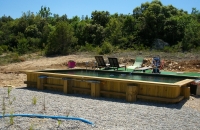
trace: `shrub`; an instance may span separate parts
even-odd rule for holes
[[[112,52],[113,50],[113,49],[112,45],[108,42],[104,41],[106,42],[103,42],[103,43],[100,50],[99,54],[107,54]]]
[[[93,48],[92,44],[86,43],[85,46],[81,46],[79,50],[79,51],[83,52],[86,51],[90,52],[94,50],[94,46]]]

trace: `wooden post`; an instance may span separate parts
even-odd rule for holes
[[[69,78],[62,78],[64,81],[63,87],[63,91],[65,94],[70,93],[71,93],[72,89],[71,91],[71,80],[73,79]]]
[[[38,77],[37,82],[37,89],[42,90],[44,89],[44,84],[45,84],[47,80],[46,81],[47,76],[42,76],[42,75]]]
[[[68,80],[64,80],[63,91],[66,95],[68,90],[68,88],[67,90],[68,86]]]
[[[183,95],[185,99],[189,99],[190,95],[190,87],[186,86],[183,88],[184,90],[183,94],[185,95]]]
[[[99,97],[100,95],[100,87],[99,83],[91,83],[91,96],[94,97]]]
[[[132,85],[127,85],[126,94],[126,100],[129,102],[133,102],[137,100],[138,86]]]

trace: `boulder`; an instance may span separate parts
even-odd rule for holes
[[[163,41],[162,39],[155,39],[155,41],[153,43],[153,47],[152,48],[156,50],[160,50],[165,49],[163,48],[170,45],[168,43]]]

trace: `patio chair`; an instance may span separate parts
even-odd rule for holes
[[[96,59],[97,64],[92,67],[95,68],[101,68],[99,69],[103,68],[108,69],[110,65],[111,64],[106,64],[105,60],[104,60],[103,56],[95,56],[95,61]]]
[[[161,64],[161,60],[159,56],[155,56],[155,58],[154,56],[152,62],[154,67],[152,73],[160,73]]]
[[[142,57],[136,57],[135,61],[133,65],[127,67],[127,69],[133,69],[134,71],[134,69],[142,67],[143,62],[144,58]]]
[[[108,58],[110,64],[110,68],[111,66],[114,70],[117,69],[118,71],[118,68],[123,68],[124,67],[126,71],[126,65],[120,64],[119,63],[117,58],[113,58],[109,57]]]

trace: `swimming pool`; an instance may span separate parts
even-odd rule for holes
[[[40,89],[48,89],[62,91],[67,94],[73,93],[90,95],[93,97],[101,97],[116,98],[120,98],[125,99],[130,102],[135,101],[138,99],[143,99],[161,101],[169,102],[173,103],[178,102],[185,98],[188,98],[190,94],[189,89],[190,84],[194,79],[189,77],[181,76],[172,76],[152,74],[139,73],[135,73],[115,71],[90,70],[83,69],[72,69],[68,70],[44,70],[34,71],[28,70],[23,72],[27,74],[27,81],[25,81],[28,87],[34,87]]]

